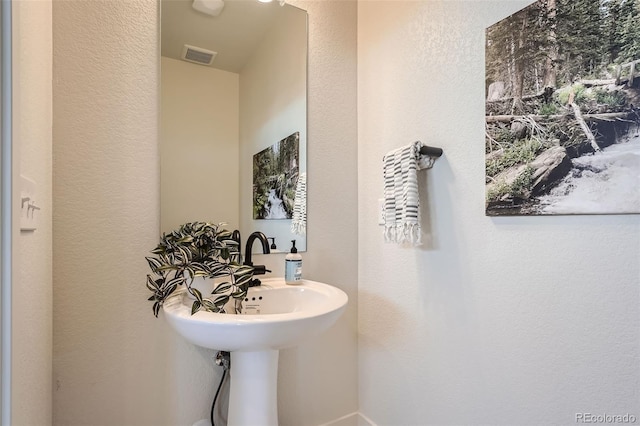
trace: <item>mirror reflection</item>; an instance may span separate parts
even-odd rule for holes
[[[227,229],[239,229],[244,240],[254,231],[261,231],[268,237],[272,252],[288,252],[294,239],[298,251],[306,251],[306,177],[307,129],[306,122],[307,86],[307,15],[305,11],[280,2],[264,3],[252,0],[161,0],[161,111],[160,144],[161,166],[161,232],[168,232],[187,222],[196,221],[227,222]]]

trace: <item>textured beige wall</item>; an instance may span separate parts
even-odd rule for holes
[[[638,326],[640,271],[640,215],[488,218],[484,214],[484,28],[529,3],[525,1],[442,1],[359,1],[358,13],[359,266],[359,392],[361,411],[379,425],[487,424],[498,425],[528,425],[575,424],[577,412],[640,415],[638,396],[640,335]],[[382,192],[381,158],[388,151],[416,140],[444,148],[444,156],[437,160],[432,170],[421,172],[421,199],[428,242],[421,248],[401,248],[384,242],[375,211]]]
[[[152,315],[144,282],[148,268],[144,256],[157,244],[159,229],[158,99],[159,91],[158,4],[150,0],[66,1],[53,2],[54,78],[53,178],[54,222],[54,315],[53,377],[54,425],[176,425],[173,414],[177,407],[170,403],[174,388],[165,376],[173,367],[169,362],[166,326]]]
[[[51,187],[52,139],[51,133],[52,119],[52,7],[50,1],[26,2],[13,2],[13,30],[14,70],[13,74],[14,158],[14,201],[16,208],[16,223],[14,227],[13,315],[12,378],[12,426],[51,425],[52,407],[51,395],[52,381],[51,353],[52,349],[52,191]],[[23,175],[37,184],[35,201],[40,210],[35,212],[39,217],[39,224],[35,232],[20,232],[18,221],[21,207],[19,175]]]
[[[157,242],[159,229],[158,112],[159,68],[157,3],[151,0],[77,1],[54,1],[54,425],[188,425],[207,416],[218,373],[212,366],[212,352],[193,347],[175,336],[162,319],[154,320],[143,281],[148,269],[144,257]],[[336,326],[322,338],[298,348],[284,351],[280,358],[281,424],[295,426],[320,424],[357,410],[356,345],[355,334],[357,274],[356,155],[356,2],[345,1],[295,2],[310,13],[309,135],[310,144],[309,179],[309,225],[312,250],[305,255],[305,275],[310,278],[330,283],[346,290],[351,299],[348,311]]]
[[[161,138],[160,142],[161,160],[161,231],[168,232],[187,222],[194,221],[226,222],[229,229],[237,229],[239,225],[239,128],[239,78],[237,74],[169,58],[162,57],[161,78]]]

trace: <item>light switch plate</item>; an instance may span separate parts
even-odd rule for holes
[[[20,231],[36,231],[39,222],[39,218],[42,213],[37,202],[37,186],[35,182],[21,175],[20,178],[20,199],[19,201],[21,206],[20,221]]]

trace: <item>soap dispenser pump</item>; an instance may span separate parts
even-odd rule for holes
[[[285,284],[291,285],[300,284],[302,277],[302,256],[299,254],[295,245],[295,240],[292,240],[292,247],[289,254],[286,255],[285,260]]]

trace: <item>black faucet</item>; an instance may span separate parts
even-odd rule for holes
[[[242,263],[242,256],[241,239],[241,235],[239,230],[234,230],[232,233],[231,238],[238,243],[238,252],[237,259],[238,263]]]
[[[269,242],[265,234],[259,231],[251,233],[246,242],[244,260],[243,265],[254,266],[254,275],[261,275],[271,271],[266,269],[265,265],[253,265],[252,260],[252,246],[256,239],[260,240],[263,250],[263,254],[270,254]],[[249,286],[258,286],[262,283],[257,279],[253,279]]]

